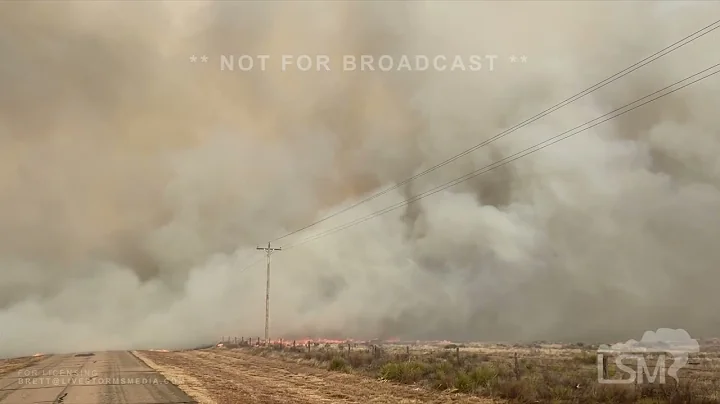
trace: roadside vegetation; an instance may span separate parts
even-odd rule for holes
[[[371,377],[396,383],[416,385],[431,389],[446,390],[521,403],[578,403],[582,404],[605,403],[673,403],[711,404],[720,402],[720,369],[716,366],[719,355],[703,354],[680,371],[680,384],[668,376],[664,385],[657,379],[652,383],[604,384],[598,383],[598,361],[593,347],[576,344],[553,350],[542,349],[541,345],[529,346],[503,346],[487,349],[450,344],[443,347],[375,346],[339,344],[335,345],[314,343],[303,346],[291,346],[275,345],[268,347],[241,345],[236,347],[262,356],[282,358],[286,360],[300,361],[333,371],[358,373]],[[606,367],[607,378],[616,380],[624,377],[611,359]],[[648,357],[648,364],[653,370],[656,364]]]

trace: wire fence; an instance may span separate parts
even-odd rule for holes
[[[316,359],[327,362],[337,357],[353,362],[392,361],[426,361],[443,360],[452,362],[458,365],[473,365],[492,364],[505,366],[518,375],[537,370],[562,372],[570,369],[583,370],[593,370],[605,376],[618,373],[620,365],[639,374],[646,369],[657,369],[658,364],[668,370],[675,361],[674,356],[656,352],[648,353],[600,354],[591,346],[538,347],[514,345],[469,346],[461,344],[407,343],[380,341],[296,340],[277,339],[268,343],[259,337],[222,337],[220,342],[215,346],[232,349],[237,348],[251,348],[293,354],[305,354],[306,359]],[[684,378],[720,380],[720,352],[709,351],[690,354],[685,364],[679,368],[678,374]]]

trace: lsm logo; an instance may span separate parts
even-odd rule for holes
[[[646,331],[640,341],[630,340],[624,343],[618,343],[611,346],[605,345],[600,345],[597,354],[598,382],[604,384],[640,384],[645,382],[645,375],[649,383],[654,383],[657,379],[659,384],[666,384],[666,374],[679,382],[678,371],[688,363],[690,354],[699,352],[699,343],[694,339],[683,329],[676,329],[660,328],[656,332]],[[628,374],[629,378],[616,374],[609,378],[608,358],[615,356],[615,364],[618,371]],[[652,373],[646,361],[650,358],[655,359],[655,367]],[[673,361],[670,367],[666,369],[666,361],[668,354]],[[635,362],[635,370],[627,364]]]

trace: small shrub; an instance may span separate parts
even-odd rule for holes
[[[373,359],[372,355],[366,352],[360,351],[353,351],[348,355],[348,359],[349,365],[353,368],[359,368],[368,367],[372,365]]]
[[[536,402],[536,395],[535,390],[528,380],[506,380],[493,386],[493,391],[500,397],[506,399],[515,400],[523,402]]]
[[[418,382],[426,372],[425,366],[421,363],[417,362],[392,362],[384,365],[380,370],[380,376],[382,379],[394,381],[406,384],[412,384]]]
[[[609,384],[596,385],[594,397],[598,402],[617,403],[634,403],[638,401],[637,395],[633,386]]]
[[[335,357],[330,361],[329,366],[329,370],[336,371],[346,371],[347,369],[347,364],[343,358],[339,357]]]
[[[597,356],[589,353],[581,353],[583,354],[576,355],[573,359],[575,362],[586,365],[592,365],[597,363]]]
[[[432,383],[431,382],[431,387],[437,390],[445,390],[450,388],[455,385],[453,377],[449,375],[442,371],[436,372]]]
[[[482,366],[475,368],[469,375],[476,387],[487,387],[498,377],[499,373],[498,371],[490,366],[486,365],[482,365]]]
[[[467,373],[461,371],[456,374],[454,387],[460,392],[465,393],[471,393],[476,390],[478,386]]]

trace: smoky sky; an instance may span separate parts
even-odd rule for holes
[[[227,335],[262,336],[264,324],[265,264],[255,247],[339,210],[422,171],[517,124],[713,22],[720,8],[717,2],[56,2],[0,3],[0,356],[107,349],[191,347]],[[639,338],[646,329],[685,328],[692,337],[718,335],[720,328],[716,313],[720,280],[720,186],[719,81],[714,77],[496,170],[346,230],[272,256],[271,336],[493,340],[593,340]],[[715,64],[719,32],[714,32],[524,128],[393,191],[277,243],[285,246],[394,204],[558,134]],[[492,70],[486,62],[479,71],[346,71],[337,66],[343,55],[407,55],[498,55]],[[280,70],[281,55],[329,55],[332,71]],[[267,70],[220,69],[222,55],[270,55]]]

